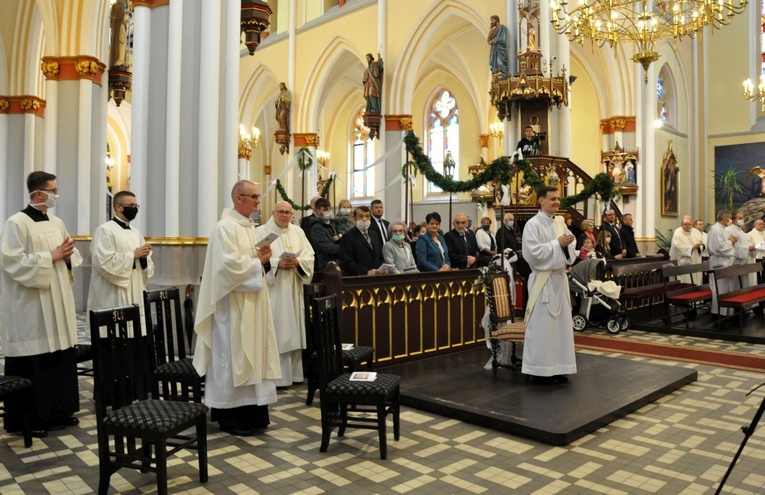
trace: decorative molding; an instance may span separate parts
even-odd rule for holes
[[[602,119],[600,122],[600,127],[602,134],[613,134],[617,132],[636,132],[636,118],[633,116],[615,116],[608,119]]]
[[[40,117],[44,117],[44,110],[46,105],[46,101],[38,97],[30,95],[22,95],[20,96],[0,96],[0,114],[32,114]]]
[[[297,147],[307,146],[314,147],[318,147],[320,140],[318,134],[314,133],[293,133],[294,146]]]
[[[400,115],[384,115],[385,123],[385,129],[388,131],[409,131],[413,129],[413,120],[412,115],[404,114]]]
[[[488,148],[489,146],[489,142],[490,134],[480,134],[479,137],[479,141],[481,148]]]
[[[96,84],[101,85],[106,66],[96,58],[88,55],[82,55],[78,56],[52,57],[43,57],[41,63],[41,71],[47,80],[77,80],[88,79],[92,81]]]

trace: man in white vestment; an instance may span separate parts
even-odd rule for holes
[[[726,228],[726,233],[737,237],[738,241],[735,243],[736,253],[733,265],[741,265],[754,263],[755,247],[751,240],[750,236],[743,230],[745,223],[743,213],[739,211],[734,214],[734,218],[730,225]],[[743,278],[741,287],[738,286],[738,282],[734,279],[736,285],[736,289],[750,287],[756,285],[756,275],[752,273],[747,277]],[[734,289],[732,286],[730,290]]]
[[[726,229],[731,222],[731,213],[726,210],[721,210],[717,215],[717,221],[710,229],[708,235],[708,245],[710,268],[712,270],[727,267],[733,265],[736,257],[736,243],[738,243],[738,237],[727,233]],[[736,288],[730,286],[730,279],[724,279],[715,283],[714,274],[710,273],[710,285],[713,295],[711,311],[713,321],[718,319],[720,312],[717,303],[717,290],[720,293],[725,293]],[[731,309],[725,308],[722,313],[724,315],[728,314]]]
[[[262,239],[274,232],[280,236],[271,245],[273,263],[266,275],[271,303],[271,307],[280,356],[282,378],[274,382],[277,387],[289,386],[303,381],[302,351],[306,348],[306,333],[304,311],[303,285],[311,283],[314,267],[314,251],[302,229],[291,223],[294,211],[288,202],[282,201],[276,204],[270,220],[264,225],[257,228],[258,239]]]
[[[132,304],[138,304],[141,310],[141,321],[145,322],[143,298],[143,294],[149,279],[154,274],[154,266],[151,255],[152,247],[145,240],[142,234],[130,223],[137,215],[139,207],[134,194],[128,191],[119,191],[113,198],[115,215],[113,219],[99,226],[94,233],[91,246],[92,268],[88,300],[88,310],[110,308]]]
[[[702,262],[701,253],[703,248],[703,244],[700,232],[692,227],[692,218],[687,215],[683,217],[681,226],[675,230],[672,238],[670,250],[670,260],[677,260],[678,265],[683,265],[698,264]],[[693,280],[690,274],[678,276],[679,280],[685,283],[701,283],[702,273],[693,274],[696,280]]]
[[[748,234],[751,242],[755,249],[753,253],[754,261],[762,264],[762,261],[765,256],[765,222],[761,219],[756,219],[752,229]],[[761,274],[758,274],[757,279],[757,283],[763,283]]]
[[[709,256],[707,245],[708,245],[708,235],[706,231],[705,232],[706,227],[704,221],[701,219],[697,219],[695,222],[694,227],[701,235],[703,247],[702,252],[702,258]]]
[[[75,345],[77,341],[75,304],[72,286],[75,281],[72,271],[82,264],[82,258],[62,221],[47,211],[55,206],[59,198],[55,175],[37,170],[26,178],[30,201],[28,207],[7,219],[2,235],[0,262],[2,269],[2,347],[6,357],[4,374],[29,378],[33,385],[24,397],[9,398],[5,401],[6,413],[4,424],[6,431],[20,431],[23,427],[23,410],[28,409],[34,437],[46,437],[49,429],[79,424],[79,420],[72,415],[79,410],[79,400]]]
[[[259,247],[254,223],[249,216],[259,209],[260,199],[257,186],[250,181],[240,180],[232,188],[233,209],[225,209],[209,240],[196,314],[195,329],[197,340],[193,362],[200,376],[206,376],[205,403],[212,408],[212,420],[219,422],[221,429],[235,435],[248,436],[269,424],[267,405],[276,402],[276,388],[273,381],[281,378],[277,343],[271,312],[268,288],[264,282],[265,272],[270,268],[271,250],[269,244]]]
[[[533,376],[538,383],[562,383],[568,381],[567,375],[576,373],[576,366],[571,306],[568,281],[566,273],[567,269],[575,260],[575,236],[566,228],[564,218],[555,216],[560,206],[559,191],[554,187],[542,187],[536,192],[541,211],[528,221],[524,229],[522,250],[524,258],[533,270],[529,280],[529,299],[525,318],[526,326],[522,365],[522,373]]]

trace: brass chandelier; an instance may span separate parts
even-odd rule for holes
[[[656,42],[672,38],[675,45],[686,36],[693,37],[708,25],[716,29],[731,23],[734,15],[742,13],[745,9],[748,0],[578,0],[578,7],[569,11],[567,0],[562,0],[558,3],[550,1],[552,23],[557,32],[566,35],[570,41],[582,44],[586,38],[601,46],[607,43],[611,48],[622,42],[630,41],[636,43],[637,51],[632,60],[641,64],[646,72],[644,81],[648,81],[647,71],[650,64],[658,59],[659,55],[654,49]]]

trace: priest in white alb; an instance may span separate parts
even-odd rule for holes
[[[568,376],[577,372],[575,356],[572,316],[567,269],[575,260],[575,236],[566,228],[564,218],[556,215],[560,206],[559,191],[554,187],[542,187],[536,192],[541,211],[529,220],[524,228],[522,248],[523,256],[533,271],[529,279],[529,296],[525,318],[526,325],[521,373],[531,376],[537,383],[564,383],[568,381]]]
[[[234,208],[225,210],[209,239],[198,303],[195,325],[197,340],[193,361],[196,370],[202,376],[206,376],[205,391],[205,403],[212,408],[212,421],[218,421],[221,429],[234,435],[247,436],[269,425],[268,405],[276,401],[276,389],[274,381],[281,378],[278,349],[271,313],[268,288],[265,282],[265,272],[270,268],[271,250],[268,244],[258,246],[255,224],[249,216],[258,210],[260,197],[257,186],[250,181],[240,180],[234,186],[231,194]]]
[[[676,260],[679,266],[694,264],[698,264],[702,262],[702,257],[701,253],[704,248],[703,240],[700,232],[696,229],[692,227],[692,218],[687,215],[683,217],[681,226],[674,231],[671,243],[670,252],[670,260]],[[684,283],[700,283],[703,274],[699,273],[692,276],[690,274],[682,275],[677,278]],[[697,281],[692,279],[697,277]]]
[[[92,267],[90,285],[88,296],[88,310],[110,308],[132,304],[138,304],[141,310],[141,321],[145,322],[143,294],[149,279],[154,274],[154,266],[151,255],[152,249],[138,229],[131,224],[138,212],[139,207],[134,194],[128,191],[121,191],[114,195],[113,201],[115,214],[114,218],[98,227],[94,233],[91,245]]]
[[[48,211],[55,206],[59,198],[55,174],[39,171],[30,174],[26,180],[30,203],[24,210],[13,215],[6,221],[0,242],[0,265],[2,269],[2,349],[5,356],[5,375],[25,377],[31,380],[32,386],[23,397],[7,397],[4,404],[6,411],[4,426],[7,431],[22,431],[24,409],[28,411],[33,435],[37,437],[47,436],[49,429],[79,424],[78,419],[72,415],[79,410],[79,400],[75,345],[77,341],[76,318],[73,289],[74,279],[73,270],[82,264],[82,258],[62,221]]]
[[[713,270],[734,265],[736,254],[736,249],[735,245],[738,241],[737,236],[730,235],[726,231],[728,226],[731,222],[731,213],[726,210],[720,210],[717,215],[717,221],[710,229],[708,235],[708,246],[710,269]],[[732,310],[725,308],[720,312],[717,302],[717,293],[722,294],[734,289],[729,283],[729,279],[723,279],[715,281],[713,272],[709,274],[709,284],[713,294],[712,303],[710,312],[714,321],[718,318],[720,314],[725,315],[729,314]]]
[[[303,286],[311,282],[314,268],[314,251],[303,230],[292,223],[293,209],[288,202],[282,201],[275,204],[271,220],[256,229],[259,241],[272,233],[280,236],[271,244],[272,258],[271,269],[266,273],[266,277],[280,356],[282,378],[274,383],[279,387],[289,386],[303,381],[303,371],[302,352],[306,347],[306,330],[305,326]]]

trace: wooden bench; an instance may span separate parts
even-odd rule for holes
[[[708,284],[703,283],[703,274],[709,270],[709,261],[701,263],[677,266],[666,266],[662,268],[662,275],[664,279],[665,287],[664,301],[667,311],[666,323],[670,326],[673,315],[671,311],[671,306],[682,307],[684,309],[682,313],[685,317],[685,324],[687,329],[689,327],[690,313],[698,305],[712,301],[712,291]],[[677,277],[688,274],[691,278],[691,287],[686,287],[678,288],[676,284]],[[697,280],[694,280],[694,274],[697,274]]]
[[[676,261],[667,260],[663,258],[657,261],[642,261],[638,263],[615,265],[611,267],[615,284],[622,286],[621,301],[628,309],[645,306],[650,306],[656,303],[663,302],[663,297],[668,290],[678,290],[692,285],[677,281],[667,284],[662,275],[663,267],[676,266]]]
[[[738,287],[749,284],[749,275],[759,273],[763,271],[763,265],[760,263],[750,263],[752,264],[737,265],[713,270],[718,308],[732,308],[739,314],[739,331],[743,330],[743,319],[745,310],[758,306],[762,309],[765,308],[765,284],[761,284],[732,290],[721,294],[719,291],[719,281],[725,279],[731,279],[738,282]],[[727,319],[720,315],[717,320],[717,328],[719,331],[722,320]]]

